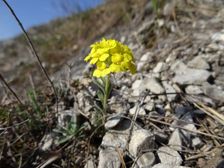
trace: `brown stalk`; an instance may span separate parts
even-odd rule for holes
[[[22,31],[29,45],[29,46],[31,49],[33,56],[36,57],[36,58],[41,69],[44,74],[49,82],[52,88],[55,95],[57,107],[57,112],[58,110],[58,99],[56,90],[53,83],[48,74],[46,70],[43,66],[36,50],[33,43],[32,42],[30,38],[23,25],[12,8],[6,0],[2,0],[3,2],[7,7],[15,19]]]
[[[158,123],[165,125],[167,125],[171,127],[176,128],[183,129],[183,130],[198,134],[213,138],[221,140],[224,140],[224,137],[222,137],[214,135],[207,133],[202,132],[200,131],[194,130],[194,131],[180,126],[176,126],[166,122],[157,120],[152,118],[149,118],[150,121]]]
[[[1,73],[0,75],[0,79],[8,89],[13,95],[22,106],[23,103],[22,102],[17,95],[9,85],[2,75]]]

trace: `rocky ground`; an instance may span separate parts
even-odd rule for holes
[[[224,168],[224,62],[224,3],[218,0],[214,1],[206,0],[202,1],[172,1],[165,4],[156,15],[149,1],[145,6],[143,10],[133,16],[128,16],[131,25],[113,29],[105,34],[105,38],[114,38],[128,45],[132,49],[136,59],[137,73],[133,75],[125,73],[112,76],[113,90],[108,103],[109,107],[105,123],[101,123],[95,108],[97,102],[96,87],[92,82],[90,74],[92,68],[83,62],[83,58],[88,51],[84,51],[82,56],[69,61],[70,67],[66,66],[52,77],[57,82],[61,92],[58,113],[54,122],[52,130],[44,133],[30,165],[42,167],[80,167],[92,168],[96,167],[103,168],[137,167],[142,168],[183,168],[187,167],[210,168]]]

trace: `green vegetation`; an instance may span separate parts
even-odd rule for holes
[[[59,134],[59,138],[58,143],[59,145],[64,143],[68,141],[73,139],[74,137],[79,138],[83,136],[83,127],[81,127],[76,123],[72,121],[68,122],[68,123],[66,127],[60,127],[53,130],[55,133]]]
[[[159,16],[161,12],[160,10],[161,10],[165,2],[164,0],[151,0],[152,6],[155,14]]]

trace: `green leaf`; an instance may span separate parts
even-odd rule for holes
[[[105,97],[104,93],[101,92],[103,91],[98,90],[97,92],[97,96],[100,100],[102,104],[104,100],[104,95]]]
[[[104,88],[103,83],[102,83],[98,80],[94,78],[93,79],[93,83],[97,85],[97,86],[100,90],[101,91],[105,94],[105,92]]]

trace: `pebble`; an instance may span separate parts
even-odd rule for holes
[[[159,62],[153,70],[154,73],[159,73],[167,70],[168,69],[168,65],[167,64],[163,62]]]
[[[144,168],[151,167],[154,163],[156,159],[153,153],[154,152],[147,152],[145,153],[144,153],[139,157],[137,161],[137,166],[138,164],[139,168]]]
[[[134,107],[129,110],[129,114],[131,115],[135,115],[136,111],[137,112],[138,115],[142,116],[146,115],[146,112],[144,108],[140,107],[138,109],[138,105],[135,105]],[[135,110],[139,110],[137,111]]]
[[[105,127],[106,129],[110,129],[118,125],[122,119],[121,116],[117,116],[113,117],[110,117],[108,121],[105,123]]]
[[[165,91],[161,84],[160,83],[156,78],[152,77],[148,78],[149,77],[146,77],[143,82],[143,87],[146,89],[150,90],[152,93],[159,94],[165,93]]]
[[[106,148],[108,149],[101,149],[99,153],[99,159],[98,168],[120,168],[121,164],[120,157],[117,151],[114,150],[116,149],[110,149]]]
[[[125,123],[126,122],[123,122],[122,127],[123,128],[120,128],[119,132],[115,133],[116,132],[107,131],[103,138],[101,145],[101,146],[106,147],[112,147],[116,148],[125,149],[128,139],[128,133],[124,131],[127,129]],[[128,127],[129,129],[129,126]]]
[[[90,160],[88,160],[84,168],[96,168],[96,167],[92,159]]]
[[[137,65],[137,71],[140,71],[148,67],[145,66],[152,61],[152,53],[150,52],[145,52],[147,53],[143,54],[139,61]]]
[[[154,139],[155,139],[153,135],[154,134],[151,134],[148,130],[142,129],[136,129],[138,130],[133,130],[131,139],[129,145],[129,151],[132,156],[137,157],[141,151],[146,150],[153,149],[154,147]]]
[[[155,105],[153,102],[148,102],[150,103],[146,103],[143,107],[145,107],[143,108],[149,111],[152,111],[154,109]]]
[[[164,88],[165,88],[167,98],[169,102],[171,102],[175,100],[176,98],[176,93],[175,95],[176,91],[172,86],[173,85],[170,85],[167,81],[163,81],[162,83]]]
[[[182,149],[182,142],[180,133],[179,129],[175,129],[171,135],[171,137],[170,137],[168,145],[177,151],[181,151]]]
[[[196,85],[190,85],[185,88],[185,92],[188,94],[203,94],[203,92],[202,88]]]
[[[166,164],[160,163],[155,165],[151,168],[188,168],[190,167],[180,166],[175,166],[168,164]]]
[[[133,84],[132,83],[132,88],[133,92],[131,94],[134,96],[140,96],[141,94],[144,90],[144,88],[142,86],[143,81],[141,80],[135,80]]]
[[[169,147],[165,146],[161,147],[160,147],[157,152],[160,160],[161,162],[161,163],[170,165],[174,166],[178,166],[181,165],[183,160],[182,159],[179,153],[175,150]]]
[[[171,71],[172,71],[176,73],[184,73],[187,68],[188,68],[187,65],[186,65],[181,61],[180,60],[176,61],[176,62],[172,64],[171,69],[170,67]]]
[[[45,151],[49,150],[52,146],[54,142],[54,138],[52,134],[48,134],[44,136],[41,141],[39,145],[39,148],[43,151]]]
[[[193,147],[198,149],[199,148],[203,146],[203,142],[202,141],[199,137],[196,137],[192,139],[192,145]]]
[[[211,39],[215,42],[223,42],[224,44],[224,30],[223,30],[220,32],[214,33],[211,38],[213,38]]]

